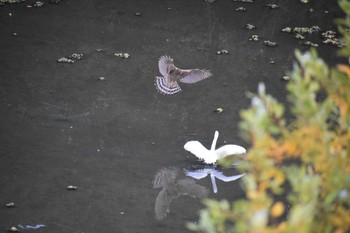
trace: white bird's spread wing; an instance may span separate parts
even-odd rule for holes
[[[225,182],[228,182],[236,180],[240,178],[246,174],[244,173],[239,175],[231,176],[225,176],[222,172],[218,172],[214,174],[215,177]]]
[[[198,82],[204,79],[208,78],[212,76],[212,74],[209,70],[193,69],[191,71],[185,75],[184,76],[184,77],[179,80],[180,82],[190,84]]]
[[[246,149],[240,146],[236,145],[226,145],[216,150],[216,154],[218,158],[219,159],[223,158],[229,155],[238,154],[242,154],[246,153]]]
[[[158,64],[159,68],[159,72],[165,77],[167,77],[171,69],[174,69],[173,59],[165,55],[165,56],[160,57],[159,60]]]
[[[198,180],[203,178],[207,176],[210,173],[208,172],[204,172],[206,171],[202,172],[201,170],[192,171],[186,170],[184,171],[186,176],[189,176],[193,178]]]
[[[161,94],[166,95],[171,95],[175,94],[182,91],[181,90],[181,89],[177,82],[173,82],[171,86],[167,85],[170,83],[168,77],[161,77],[157,76],[154,83],[157,89]]]
[[[200,142],[196,141],[189,141],[184,145],[184,149],[190,152],[200,159],[204,159],[204,160],[208,158],[209,154],[209,150],[204,147]]]

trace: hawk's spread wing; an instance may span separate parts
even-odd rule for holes
[[[209,70],[195,69],[191,69],[190,72],[185,75],[184,76],[184,77],[179,80],[180,82],[189,84],[198,82],[204,79],[208,78],[212,76],[212,74]]]
[[[165,55],[165,56],[160,57],[158,64],[159,68],[159,72],[165,77],[168,77],[169,72],[175,68],[173,63],[173,59]]]

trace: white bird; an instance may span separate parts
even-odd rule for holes
[[[217,178],[225,182],[230,182],[238,179],[245,175],[245,173],[238,175],[230,176],[226,176],[223,174],[224,173],[213,168],[205,168],[203,169],[190,170],[184,169],[186,176],[189,176],[198,180],[210,175],[211,181],[212,181],[213,191],[215,194],[218,191],[215,178]]]
[[[182,69],[175,67],[173,59],[167,56],[163,56],[159,58],[158,64],[159,70],[163,77],[156,76],[155,85],[158,91],[162,94],[172,95],[177,93],[181,91],[179,84],[178,86],[178,81],[189,84],[195,83],[212,76],[212,74],[209,70],[201,69]]]
[[[217,162],[216,161],[229,155],[239,154],[243,154],[246,153],[246,149],[240,146],[231,144],[223,146],[216,150],[216,145],[219,134],[219,132],[215,130],[214,138],[210,150],[206,149],[199,141],[191,141],[187,142],[184,146],[184,149],[190,152],[200,159],[205,161],[204,162],[204,163],[209,164],[214,164]]]

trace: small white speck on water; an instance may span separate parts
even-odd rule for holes
[[[288,76],[284,76],[283,75],[282,80],[287,81],[291,80],[290,79],[290,77]]]
[[[78,187],[76,186],[70,185],[66,187],[66,189],[72,191],[77,190]]]
[[[223,108],[220,107],[216,109],[215,112],[218,113],[222,113],[224,111]]]
[[[100,149],[97,149],[97,152],[100,152]]]

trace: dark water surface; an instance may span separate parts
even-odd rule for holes
[[[310,27],[318,24],[322,31],[336,29],[331,20],[341,15],[335,1],[312,1],[308,4],[302,4],[295,0],[273,2],[280,5],[278,9],[270,9],[264,5],[272,2],[262,0],[249,3],[220,0],[212,4],[198,0],[147,0],[119,1],[65,0],[56,5],[45,2],[44,6],[28,8],[34,1],[0,6],[0,131],[0,233],[12,226],[45,224],[39,229],[28,228],[23,230],[42,232],[101,232],[186,232],[185,221],[197,221],[198,211],[202,206],[199,199],[184,195],[172,201],[169,212],[160,222],[155,218],[154,209],[156,198],[162,188],[153,188],[152,181],[157,172],[165,168],[176,168],[179,172],[179,179],[187,179],[183,171],[194,165],[199,166],[194,156],[182,148],[188,140],[198,140],[209,149],[215,129],[221,133],[217,145],[236,144],[249,148],[249,144],[241,139],[238,131],[239,111],[249,106],[250,102],[246,97],[246,91],[255,91],[259,82],[264,82],[268,91],[286,104],[285,81],[280,80],[292,66],[294,49],[308,49],[294,35],[281,32],[284,27]],[[213,77],[193,85],[180,84],[183,91],[175,96],[161,96],[154,87],[154,77],[159,74],[157,61],[159,57],[166,54],[174,58],[176,65],[182,68],[208,68],[214,73]],[[211,180],[208,176],[193,182],[207,188],[209,197],[219,199],[223,198],[234,200],[244,196],[239,180],[226,182],[217,179],[218,193],[213,193]],[[332,64],[347,61],[335,57],[336,46],[321,44],[322,39],[320,34],[307,36],[309,40],[320,44],[319,51],[322,57]],[[68,56],[74,53],[84,53],[83,59],[70,64],[58,63],[59,58]],[[276,41],[279,45],[273,48],[263,45],[264,40]],[[247,39],[255,33],[261,37],[260,42],[252,42]],[[130,59],[122,59],[113,55],[121,52],[130,54]],[[254,24],[257,28],[251,31],[243,28],[247,23]],[[216,55],[217,50],[228,49],[229,55]],[[16,208],[5,208],[5,203],[15,202]],[[78,186],[76,191],[65,190],[68,185]],[[225,111],[219,115],[213,111],[221,106]],[[245,6],[246,12],[235,12],[239,6]],[[238,175],[233,171],[229,171],[227,175]]]

